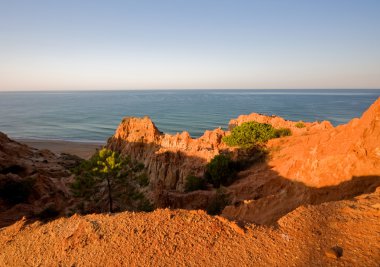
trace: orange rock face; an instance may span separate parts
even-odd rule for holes
[[[46,209],[49,208],[59,214],[63,214],[69,203],[71,195],[66,185],[70,179],[70,172],[66,169],[77,162],[74,160],[67,159],[59,157],[47,150],[37,150],[9,139],[5,134],[0,133],[0,186],[1,190],[5,190],[0,198],[0,227],[10,224],[24,216],[29,217],[35,217]],[[23,183],[29,181],[31,183]]]
[[[379,184],[380,168],[380,127],[379,123],[380,98],[363,114],[362,118],[353,120],[349,123],[335,128],[327,121],[310,123],[305,122],[304,127],[298,128],[296,122],[288,121],[276,116],[266,116],[254,113],[240,116],[229,123],[231,128],[248,121],[254,121],[270,124],[276,128],[290,128],[293,136],[270,140],[267,145],[270,153],[268,162],[254,165],[239,174],[239,179],[227,188],[234,205],[226,207],[222,214],[228,218],[265,224],[274,222],[280,217],[303,204],[315,204],[352,197],[365,192],[371,192]],[[228,133],[220,129],[205,132],[203,136],[197,139],[191,138],[187,132],[174,135],[164,134],[160,132],[149,118],[127,118],[122,121],[113,137],[109,139],[108,146],[144,163],[148,170],[154,192],[161,195],[158,199],[168,200],[161,205],[179,208],[204,208],[215,192],[208,191],[186,194],[182,193],[187,175],[203,176],[206,165],[215,155],[226,152],[239,152],[236,148],[227,147],[220,139]]]
[[[109,139],[107,147],[130,156],[134,159],[143,162],[147,169],[153,186],[159,187],[170,190],[183,190],[185,180],[188,175],[203,175],[205,164],[224,149],[228,149],[226,145],[221,142],[222,137],[226,134],[222,129],[216,129],[212,131],[206,131],[203,136],[197,139],[191,138],[188,132],[184,132],[174,135],[164,134],[159,131],[154,124],[147,116],[143,118],[125,118],[118,127],[114,136]]]
[[[301,182],[308,186],[317,187],[333,186],[345,181],[347,181],[354,177],[374,175],[380,175],[380,99],[378,99],[363,115],[360,119],[354,119],[347,124],[334,128],[332,128],[304,136],[296,136],[282,140],[272,140],[269,145],[271,147],[277,147],[279,151],[273,154],[273,158],[269,163],[280,175],[289,179]]]
[[[222,213],[227,218],[264,224],[273,223],[287,213],[302,205],[309,204],[318,204],[324,202],[349,198],[367,192],[373,192],[380,182],[380,100],[379,98],[363,115],[360,119],[354,119],[347,124],[335,128],[327,127],[320,130],[279,139],[270,140],[267,146],[271,150],[269,162],[253,166],[239,174],[240,179],[229,187],[235,205],[227,206]]]

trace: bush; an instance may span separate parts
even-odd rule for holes
[[[198,190],[202,190],[206,189],[206,186],[205,179],[191,175],[186,178],[185,188],[185,192],[189,192]]]
[[[280,129],[276,129],[275,132],[276,138],[284,137],[286,136],[290,136],[291,134],[291,130],[287,128],[278,128]]]
[[[124,209],[135,209],[137,204],[145,197],[139,190],[138,187],[146,187],[149,183],[149,177],[143,172],[144,165],[109,149],[103,148],[95,153],[89,160],[84,161],[77,167],[72,170],[76,175],[75,179],[71,186],[72,191],[75,197],[84,198],[82,199],[88,201],[99,210],[104,209],[103,203],[107,200],[109,207],[109,211],[113,212],[114,203],[117,210]]]
[[[232,130],[230,135],[222,138],[223,142],[230,146],[234,146],[247,147],[255,145],[259,143],[263,143],[272,138],[275,138],[275,129],[269,124],[260,123],[256,122],[246,122],[236,127]]]
[[[143,163],[139,162],[135,162],[134,165],[133,170],[134,172],[138,172],[144,170],[145,166]],[[128,160],[130,160],[129,158]]]
[[[304,123],[300,121],[301,122],[296,123],[295,126],[295,127],[299,128],[303,128],[306,127]]]
[[[0,198],[4,200],[8,205],[14,205],[27,202],[27,201],[29,197],[32,192],[32,189],[34,184],[34,180],[30,179],[24,179],[26,180],[19,181],[9,180],[4,183],[0,185]]]
[[[264,123],[260,123],[252,121],[253,122],[247,122],[240,125],[236,127],[232,130],[230,135],[222,138],[223,142],[230,146],[238,146],[243,148],[247,148],[264,143],[271,139],[280,137],[285,136],[291,135],[290,129],[284,128],[279,129],[275,129],[274,127],[269,124]]]
[[[147,174],[145,173],[143,173],[139,175],[135,178],[137,182],[141,187],[145,187],[149,185],[149,178]]]
[[[219,188],[216,193],[216,194],[212,200],[210,202],[206,209],[207,213],[211,215],[215,215],[220,214],[225,207],[230,204],[230,200],[229,197],[224,188]]]
[[[231,183],[234,179],[236,175],[236,164],[231,160],[229,156],[225,155],[216,155],[206,166],[206,170],[205,175],[206,181],[210,183],[215,187],[220,187],[220,185],[227,185]]]

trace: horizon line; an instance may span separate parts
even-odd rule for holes
[[[143,89],[51,89],[29,90],[0,90],[0,93],[4,93],[21,92],[19,93],[28,92],[53,92],[51,93],[58,92],[105,92],[110,91],[108,92],[117,91],[228,91],[232,91],[236,90],[243,91],[255,90],[259,91],[282,90],[293,90],[297,91],[298,90],[380,90],[380,86],[379,88],[265,88],[267,89],[259,88],[187,88],[183,89],[167,88]]]

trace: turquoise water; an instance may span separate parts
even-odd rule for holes
[[[207,129],[212,129],[218,127],[226,128],[230,119],[242,114],[248,114],[254,112],[270,115],[275,114],[290,120],[301,120],[305,121],[328,120],[337,125],[345,123],[355,117],[359,117],[380,95],[380,90],[188,90],[184,91],[167,90],[165,91],[130,91],[54,92],[0,92],[0,131],[4,132],[13,138],[24,138],[70,140],[77,141],[103,141],[113,134],[121,119],[126,116],[150,116],[161,131],[169,133],[174,133],[186,130],[194,137],[199,137]]]

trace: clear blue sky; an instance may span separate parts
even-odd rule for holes
[[[380,0],[276,0],[247,1],[237,0],[222,1],[191,0],[138,0],[134,1],[54,0],[0,0],[0,90],[24,90],[131,89],[264,88],[380,88]]]

